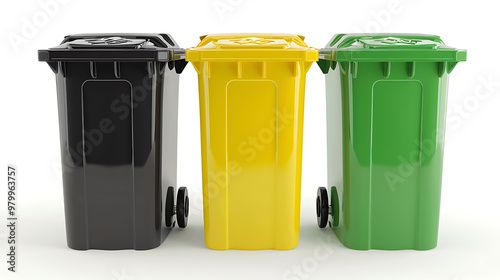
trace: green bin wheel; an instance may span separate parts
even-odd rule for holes
[[[316,210],[318,226],[321,228],[325,228],[327,224],[328,220],[329,208],[328,194],[326,188],[324,187],[319,187],[317,192],[316,205]]]

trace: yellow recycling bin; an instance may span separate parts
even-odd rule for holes
[[[186,60],[191,61],[199,76],[199,87],[203,189],[205,236],[206,247],[218,250],[236,249],[245,250],[273,249],[282,250],[292,249],[298,245],[299,232],[300,196],[305,75],[313,62],[318,60],[318,50],[306,46],[302,36],[285,34],[218,34],[202,36],[199,45],[186,51]]]

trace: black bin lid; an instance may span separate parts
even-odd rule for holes
[[[159,61],[166,62],[176,60],[183,60],[185,56],[185,50],[179,47],[169,34],[140,34],[118,33],[115,34],[104,33],[100,34],[79,34],[66,36],[59,46],[43,50],[38,50],[38,60],[47,62],[66,61]]]

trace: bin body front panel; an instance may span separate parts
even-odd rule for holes
[[[203,185],[204,201],[205,241],[209,248],[221,250],[234,249],[254,250],[265,249],[275,249],[282,250],[294,248],[298,245],[299,228],[303,106],[306,69],[310,66],[311,62],[276,62],[205,62],[193,63],[199,72]]]
[[[111,110],[111,105],[115,100],[128,99],[133,105],[132,94],[132,87],[126,80],[87,80],[82,86],[83,139],[82,144],[85,185],[85,194],[92,206],[87,206],[88,231],[88,242],[96,247],[120,248],[124,243],[133,248],[134,224],[133,202],[134,189],[133,174],[133,128],[131,114],[119,116]],[[114,238],[102,238],[109,235]]]
[[[62,163],[67,237],[68,247],[75,249],[149,249],[159,246],[167,233],[162,231],[164,202],[163,196],[166,186],[162,186],[162,153],[161,144],[165,137],[169,139],[175,138],[177,131],[162,131],[169,127],[162,123],[163,109],[169,116],[177,113],[177,102],[173,103],[164,108],[162,102],[165,95],[177,95],[178,75],[167,67],[161,72],[159,63],[153,61],[149,68],[153,71],[153,75],[148,74],[148,62],[119,62],[120,77],[116,77],[116,64],[108,62],[60,62],[56,77],[57,83]],[[176,128],[177,117],[164,121],[175,123],[170,126]],[[169,175],[169,183],[175,184],[175,176]],[[176,158],[176,153],[164,156]],[[91,71],[92,66],[95,72],[93,77]],[[177,141],[169,141],[175,145]]]
[[[341,212],[330,224],[341,241],[348,247],[356,249],[427,249],[434,248],[437,242],[443,151],[443,138],[445,125],[447,84],[448,74],[438,75],[440,62],[414,62],[415,71],[412,77],[408,76],[409,62],[392,62],[389,76],[384,70],[384,62],[361,62],[357,63],[341,62],[334,71],[327,76],[327,97],[328,110],[334,109],[343,111],[341,121],[334,112],[328,112],[328,143],[329,157],[342,155],[342,175],[333,167],[339,165],[338,159],[329,159],[329,184],[341,201],[332,201],[332,204],[338,204]],[[342,147],[339,149],[339,137],[333,133],[330,127],[342,127]],[[333,75],[340,76],[341,85],[335,84],[339,82]],[[340,101],[341,107],[334,103]]]
[[[231,241],[231,246],[238,248],[247,246],[251,248],[258,248],[262,246],[270,248],[274,247],[274,219],[260,218],[274,212],[276,176],[276,107],[277,94],[276,86],[273,81],[260,81],[234,80],[228,83],[226,92],[227,112],[227,130],[226,134],[227,150],[227,161],[229,168],[227,183],[231,185],[227,191],[228,203],[227,207],[228,215],[228,235]],[[248,239],[248,236],[257,236],[260,238]],[[246,209],[249,211],[243,211],[239,209]],[[246,234],[238,234],[242,231]]]

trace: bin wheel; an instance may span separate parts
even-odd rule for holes
[[[317,192],[316,205],[317,222],[319,227],[321,228],[325,228],[328,222],[329,208],[328,193],[325,187],[319,187]]]
[[[165,208],[165,220],[166,226],[167,228],[171,228],[175,226],[174,214],[175,214],[174,194],[174,187],[171,186],[167,188]]]
[[[189,208],[189,201],[188,192],[186,187],[180,187],[178,191],[177,197],[176,212],[178,226],[181,228],[185,228],[186,227],[188,222]]]

